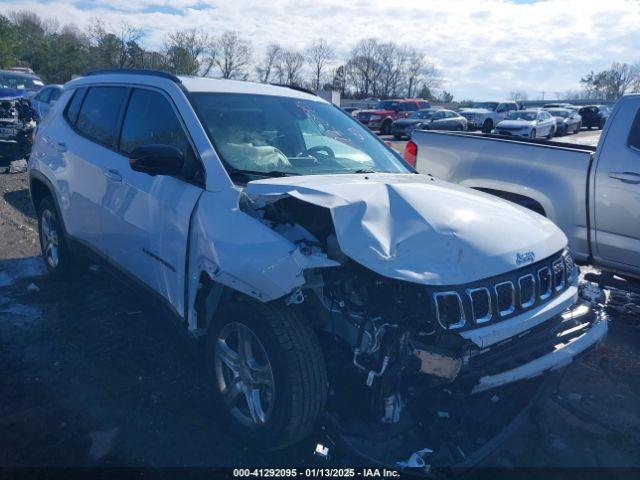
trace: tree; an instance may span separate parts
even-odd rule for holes
[[[509,93],[509,99],[518,102],[528,100],[528,95],[525,91],[521,90],[515,90]]]
[[[320,90],[323,74],[328,63],[333,59],[334,55],[333,49],[329,45],[324,39],[319,39],[311,44],[306,50],[306,59],[311,67],[313,73],[312,88],[316,90]]]
[[[193,29],[181,30],[168,34],[165,38],[163,49],[163,54],[165,58],[165,63],[164,67],[172,73],[188,75],[200,75],[207,76],[214,64],[215,58],[215,51],[211,48],[212,44],[207,33],[201,30]]]
[[[283,83],[289,85],[300,85],[302,81],[300,75],[305,62],[304,57],[301,53],[292,51],[283,51],[277,68],[279,79],[279,83]]]
[[[596,73],[592,71],[580,80],[584,88],[588,98],[602,98],[608,100],[615,100],[631,90],[640,80],[640,70],[635,66],[624,63],[614,62],[609,69]]]
[[[267,46],[262,64],[256,67],[256,71],[259,81],[263,83],[269,83],[273,76],[277,67],[280,63],[283,50],[280,45],[273,43]]]
[[[346,71],[344,65],[340,65],[333,71],[332,80],[330,85],[330,89],[333,90],[340,91],[342,96],[346,93]]]
[[[6,16],[0,14],[0,68],[6,69],[12,67],[15,61],[15,45],[17,33],[14,26]]]
[[[376,94],[377,84],[381,69],[380,64],[380,51],[378,41],[374,38],[370,38],[359,41],[352,50],[346,66],[348,82],[353,86],[357,96],[364,97]]]
[[[449,92],[445,90],[444,89],[442,93],[440,96],[440,102],[444,104],[449,104],[453,102],[454,96]]]
[[[221,37],[216,40],[214,49],[216,53],[215,62],[219,69],[222,77],[226,79],[235,78],[246,79],[247,75],[245,69],[251,61],[251,46],[248,42],[240,38],[238,33],[233,31],[227,31],[222,34]]]

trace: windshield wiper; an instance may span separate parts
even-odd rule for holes
[[[367,169],[359,169],[352,172],[350,173],[363,174],[367,174],[378,173],[378,172],[373,170]]]
[[[261,171],[245,170],[235,169],[230,172],[230,176],[241,176],[246,178],[251,176],[270,177],[275,178],[280,177],[284,177],[293,175],[295,174],[287,172],[272,170],[274,171]]]

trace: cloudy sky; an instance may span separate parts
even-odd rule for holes
[[[613,61],[640,62],[640,0],[543,0],[539,1],[477,0],[405,0],[401,1],[329,0],[85,0],[0,0],[0,12],[24,9],[31,10],[46,18],[55,17],[61,24],[73,23],[83,28],[96,16],[115,26],[125,20],[143,29],[147,47],[159,47],[166,32],[178,29],[197,27],[216,35],[225,30],[236,30],[253,42],[255,56],[260,56],[266,43],[277,42],[291,49],[301,49],[315,38],[323,37],[333,44],[339,57],[346,57],[352,45],[360,39],[369,37],[409,44],[424,51],[443,73],[445,87],[457,98],[491,99],[506,97],[512,90],[525,90],[531,98],[538,98],[544,90],[546,98],[554,97],[556,93],[579,88],[579,78],[590,71],[607,68]]]

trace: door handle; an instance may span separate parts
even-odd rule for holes
[[[67,147],[65,143],[61,142],[57,142],[55,146],[56,150],[63,153],[67,151]]]
[[[608,177],[619,180],[624,182],[631,183],[640,183],[640,173],[632,172],[609,172]]]
[[[122,177],[120,173],[117,170],[113,169],[103,169],[102,171],[104,176],[110,180],[116,182],[120,182],[122,181]]]

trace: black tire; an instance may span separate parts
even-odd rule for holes
[[[395,140],[400,140],[402,139],[402,135],[396,134],[393,135],[393,136]]]
[[[386,120],[382,123],[380,133],[383,135],[389,135],[391,132],[392,121],[388,120]]]
[[[576,133],[576,134],[580,132],[581,128],[581,122],[578,122],[575,129],[574,133]]]
[[[482,133],[491,133],[491,131],[493,128],[493,121],[490,119],[486,119],[483,124],[482,127]]]
[[[601,130],[603,129],[606,122],[606,120],[605,119],[601,119],[598,126],[598,129]]]
[[[207,385],[213,386],[212,391],[217,408],[215,412],[221,412],[226,426],[234,434],[253,447],[260,450],[276,450],[298,442],[310,434],[325,406],[328,382],[323,355],[316,335],[310,324],[295,308],[280,302],[265,303],[237,301],[224,304],[216,314],[209,328],[206,349]],[[238,323],[248,329],[259,342],[253,351],[262,348],[264,353],[263,357],[270,368],[273,394],[270,398],[272,405],[265,414],[263,422],[258,422],[248,425],[238,418],[238,409],[243,407],[248,411],[247,396],[243,393],[237,394],[238,401],[231,406],[225,401],[219,378],[225,368],[221,359],[216,361],[220,337],[231,327],[237,328]],[[245,402],[236,408],[237,402]]]
[[[553,139],[553,136],[554,138],[556,132],[555,128],[551,128],[553,129],[550,129],[549,133],[546,138],[549,140]]]
[[[591,124],[590,126],[589,124],[586,128],[588,129],[586,130],[591,130],[592,128]]]
[[[45,196],[40,202],[38,206],[38,227],[41,250],[44,262],[49,273],[57,277],[67,277],[77,272],[74,259],[68,248],[61,223],[53,200],[51,196]],[[52,253],[55,247],[55,255]]]

